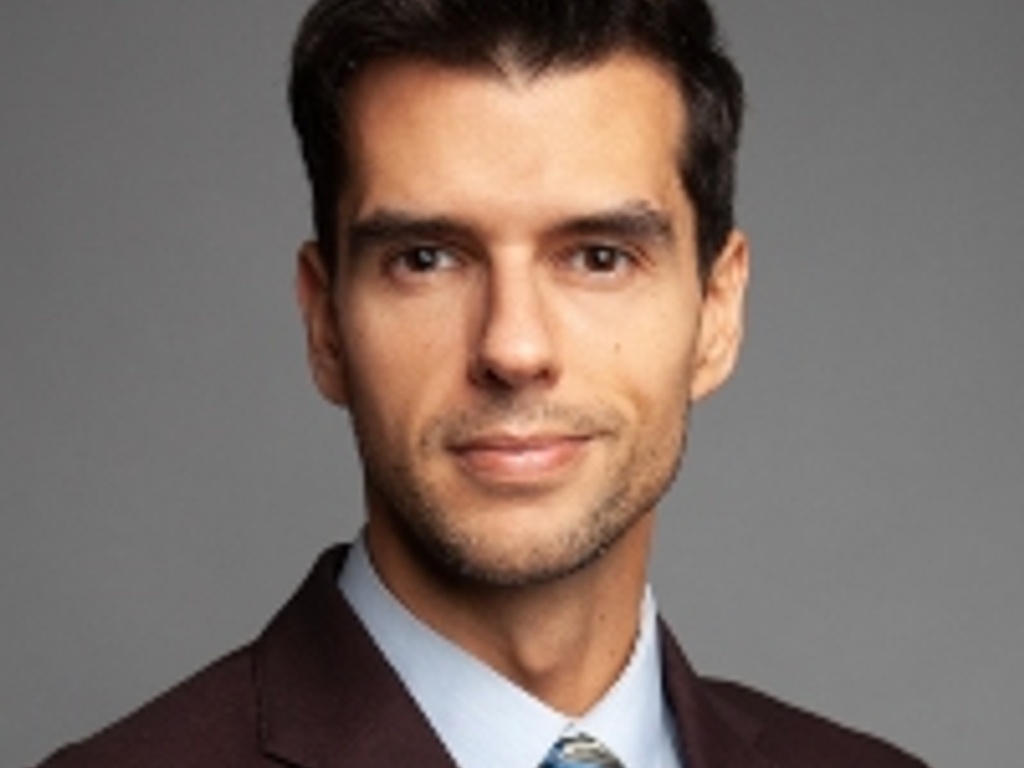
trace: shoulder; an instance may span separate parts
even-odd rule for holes
[[[754,720],[760,724],[757,745],[758,749],[782,765],[796,767],[833,768],[926,768],[924,763],[881,739],[838,724],[826,718],[737,683],[704,678],[703,683],[708,697],[722,716],[728,719]]]
[[[254,764],[255,746],[253,736],[257,718],[253,689],[252,652],[247,646],[227,655],[124,718],[84,741],[65,747],[46,760],[39,768],[143,768],[179,768],[183,763],[198,768],[229,768]]]
[[[221,658],[131,714],[89,738],[58,751],[39,768],[238,768],[280,764],[273,756],[299,754],[333,738],[339,749],[349,743],[336,738],[338,712],[365,714],[365,693],[373,689],[372,684],[387,676],[387,666],[374,655],[372,642],[360,634],[360,627],[335,588],[335,577],[345,548],[332,548],[318,560],[311,574],[253,642]],[[353,686],[353,678],[366,687]]]

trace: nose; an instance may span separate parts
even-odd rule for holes
[[[488,274],[476,344],[472,359],[470,377],[477,386],[493,390],[511,392],[530,387],[550,385],[557,379],[559,371],[554,340],[549,316],[551,312],[540,281],[528,265],[492,265]]]

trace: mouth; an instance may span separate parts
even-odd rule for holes
[[[473,437],[450,447],[463,472],[485,485],[534,487],[548,485],[556,481],[580,462],[595,436],[587,434],[542,434],[520,435],[500,433]]]

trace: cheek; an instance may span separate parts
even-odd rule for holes
[[[689,384],[692,367],[692,345],[682,333],[680,338],[659,338],[648,345],[644,354],[638,356],[639,363],[632,369],[641,373],[630,381],[633,387],[632,404],[635,410],[635,436],[634,449],[656,465],[674,460],[683,446],[689,403]]]
[[[439,399],[454,374],[456,357],[451,328],[445,328],[440,320],[425,322],[421,316],[415,320],[379,307],[372,311],[354,306],[344,320],[342,338],[352,417],[379,433],[392,434],[409,429],[409,424],[429,413],[433,402]]]
[[[628,384],[638,399],[648,402],[648,407],[656,409],[676,409],[685,408],[692,371],[697,332],[697,320],[695,312],[667,311],[653,314],[642,320],[623,325],[624,329],[614,344],[615,367],[628,377]]]

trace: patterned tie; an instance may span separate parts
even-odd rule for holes
[[[552,748],[541,764],[539,768],[624,768],[619,760],[600,742],[592,737],[582,733],[577,733],[560,739]]]

